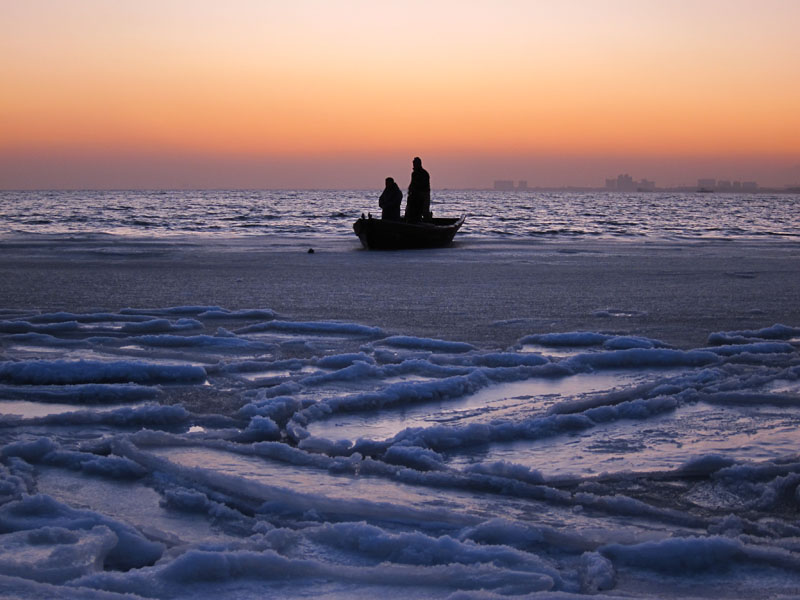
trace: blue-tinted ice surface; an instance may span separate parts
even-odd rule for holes
[[[681,351],[654,340],[594,332],[529,335],[509,349],[484,349],[460,342],[403,336],[355,323],[289,321],[267,309],[231,311],[215,306],[184,306],[86,314],[7,312],[0,322],[0,592],[7,597],[150,598],[273,597],[410,598],[623,595],[627,597],[762,597],[800,592],[798,426],[800,422],[800,328],[779,325],[756,331],[710,332],[706,347]]]

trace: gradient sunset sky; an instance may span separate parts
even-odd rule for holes
[[[406,181],[413,156],[421,156],[436,188],[490,187],[495,179],[527,179],[530,186],[603,185],[604,178],[626,172],[664,186],[695,182],[698,177],[758,181],[762,186],[800,183],[800,0],[227,0],[0,0],[0,188],[379,188],[387,175]]]

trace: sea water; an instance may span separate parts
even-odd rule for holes
[[[328,191],[26,191],[20,192],[0,191],[0,233],[35,233],[58,234],[93,233],[157,237],[191,233],[224,236],[239,236],[273,234],[300,235],[308,237],[352,237],[352,221],[363,213],[379,215],[378,190]],[[520,191],[516,192],[433,190],[432,206],[435,216],[469,215],[459,238],[499,239],[561,236],[603,238],[703,238],[726,239],[777,237],[800,238],[800,195],[755,193],[740,194],[569,192]]]

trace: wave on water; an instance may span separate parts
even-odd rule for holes
[[[43,233],[50,234],[107,233],[124,235],[167,236],[183,233],[233,236],[270,234],[327,237],[352,237],[352,222],[363,213],[379,214],[377,190],[332,191],[116,191],[0,192],[0,233]],[[646,238],[736,239],[757,237],[800,238],[800,214],[797,210],[797,194],[699,194],[653,193],[627,194],[607,192],[511,192],[442,190],[433,192],[432,207],[437,216],[467,214],[467,223],[459,236],[477,239],[499,239],[539,237]]]
[[[792,595],[800,582],[799,528],[800,466],[796,432],[800,423],[800,328],[784,324],[753,331],[711,332],[705,347],[681,351],[654,339],[581,331],[525,336],[512,348],[487,350],[462,342],[397,335],[356,323],[288,320],[268,309],[230,311],[218,306],[179,306],[96,313],[48,313],[6,309],[0,316],[0,591],[11,597],[141,598],[284,597],[400,598],[629,597],[757,597]]]

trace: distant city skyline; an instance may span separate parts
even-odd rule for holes
[[[758,191],[760,187],[758,182],[753,180],[744,181],[719,179],[707,177],[697,179],[696,185],[660,186],[654,181],[643,178],[638,181],[627,173],[605,179],[604,190],[630,192],[635,191],[642,192],[655,191],[659,189],[676,189],[693,187],[700,191],[752,192]],[[790,184],[783,186],[774,186],[774,189],[791,188],[799,187],[795,184]]]
[[[603,185],[583,186],[530,186],[527,180],[494,180],[490,189],[501,192],[516,191],[535,191],[545,189],[600,190],[618,192],[692,191],[711,192],[726,192],[731,193],[768,191],[800,193],[800,184],[790,184],[779,186],[764,186],[755,181],[750,180],[744,181],[709,178],[700,178],[693,184],[661,185],[654,181],[645,178],[637,180],[628,174],[621,174],[616,177],[606,178]]]
[[[381,189],[386,176],[394,177],[402,189],[408,185],[413,154],[386,156],[347,155],[310,159],[300,157],[190,156],[151,154],[123,155],[67,152],[32,158],[24,153],[3,157],[0,161],[0,189]],[[646,181],[658,188],[696,188],[700,179],[713,179],[717,181],[756,181],[760,187],[778,189],[800,186],[800,165],[787,161],[755,161],[751,164],[727,166],[726,161],[712,158],[700,160],[673,158],[663,159],[663,168],[653,159],[642,158],[537,156],[533,157],[441,156],[421,155],[425,166],[430,172],[433,189],[492,189],[494,181],[525,181],[528,188],[604,188],[606,179],[629,173],[637,188]]]

